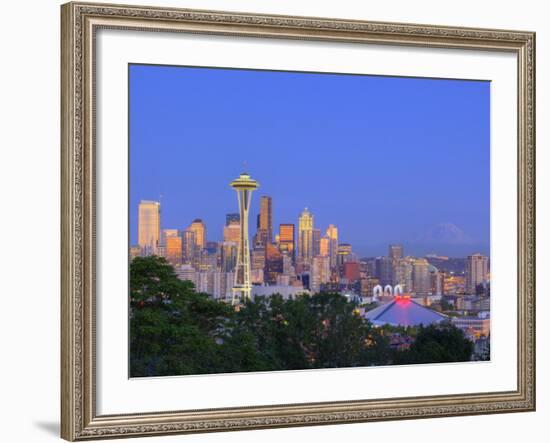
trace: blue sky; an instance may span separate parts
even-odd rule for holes
[[[385,254],[389,242],[403,242],[409,254],[439,253],[456,256],[474,252],[489,253],[490,82],[475,81],[181,67],[141,65],[130,65],[130,242],[137,242],[137,205],[141,199],[157,199],[162,195],[162,227],[184,229],[196,217],[206,222],[209,240],[220,240],[226,212],[237,212],[236,194],[227,184],[242,171],[245,161],[249,173],[260,182],[260,189],[252,196],[251,235],[255,232],[255,219],[261,194],[273,197],[274,232],[280,223],[294,223],[305,206],[314,214],[315,226],[324,230],[330,222],[338,226],[341,242],[348,242],[363,256]]]

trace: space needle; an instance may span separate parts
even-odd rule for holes
[[[236,305],[240,301],[245,301],[250,299],[252,286],[250,276],[250,254],[248,232],[248,218],[252,192],[259,187],[259,183],[250,177],[249,173],[243,172],[240,176],[231,182],[230,185],[237,193],[239,207],[240,221],[240,234],[235,275],[234,285],[232,289],[232,305]]]

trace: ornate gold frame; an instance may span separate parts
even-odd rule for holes
[[[61,49],[62,101],[61,128],[62,152],[62,217],[61,387],[61,436],[70,441],[113,437],[218,431],[373,421],[523,411],[533,411],[535,407],[535,34],[530,32],[480,29],[313,18],[100,4],[68,3],[61,7],[62,27]],[[95,265],[94,76],[94,32],[103,27],[142,30],[350,42],[452,48],[467,48],[516,53],[518,61],[518,332],[518,382],[516,391],[393,399],[299,404],[104,416],[98,416],[95,411],[94,330]]]

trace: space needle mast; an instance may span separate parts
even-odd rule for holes
[[[250,177],[249,173],[243,172],[240,176],[231,182],[230,185],[237,193],[240,217],[240,234],[235,272],[234,285],[232,289],[232,304],[235,305],[241,301],[245,301],[251,299],[250,260],[250,253],[248,233],[248,218],[252,192],[259,187],[259,183]]]

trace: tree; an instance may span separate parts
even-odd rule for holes
[[[223,364],[222,356],[218,349],[218,340],[224,339],[226,319],[231,315],[229,306],[210,300],[206,294],[195,293],[192,283],[179,280],[170,264],[164,258],[152,256],[135,258],[130,264],[130,358],[131,376],[137,376],[190,374],[215,372]]]
[[[442,324],[433,324],[426,327],[421,326],[414,342],[408,350],[396,353],[395,360],[395,364],[443,363],[446,362],[457,362],[470,361],[473,350],[473,343],[465,337],[462,331],[449,323]]]

